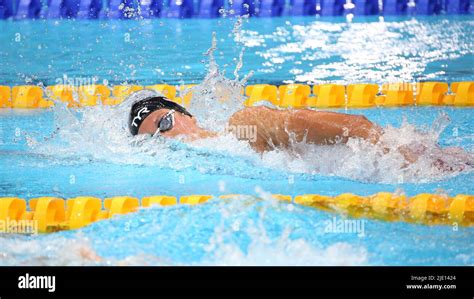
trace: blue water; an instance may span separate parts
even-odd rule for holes
[[[266,199],[214,200],[199,206],[158,207],[96,223],[80,230],[37,236],[1,236],[0,265],[11,264],[199,264],[432,265],[474,265],[474,229],[453,226],[432,226],[364,220],[364,234],[326,232],[325,227],[332,221],[344,220],[345,216],[267,199],[266,193],[297,195],[311,193],[334,195],[346,192],[367,195],[382,191],[403,190],[408,196],[420,193],[474,194],[474,171],[436,175],[421,167],[403,177],[397,168],[395,160],[380,161],[380,170],[367,168],[367,162],[376,159],[371,152],[355,152],[352,158],[334,149],[333,154],[346,162],[335,170],[307,171],[313,166],[328,166],[314,154],[297,159],[280,153],[259,155],[220,140],[219,144],[194,146],[171,142],[168,149],[159,147],[152,155],[121,146],[113,132],[106,132],[99,139],[86,123],[77,127],[59,123],[54,118],[55,110],[5,110],[0,110],[0,196],[17,196],[28,199],[40,196],[71,197],[85,195],[101,197],[128,195],[139,197],[151,195],[223,194],[240,193],[257,195]],[[218,40],[217,61],[231,78],[242,46],[246,46],[241,74],[256,71],[249,83],[316,82],[330,81],[345,83],[431,80],[452,81],[473,80],[473,17],[466,16],[454,18],[435,17],[411,19],[364,19],[350,24],[343,19],[290,18],[254,19],[244,23],[240,36],[231,34],[234,20],[160,20],[115,22],[83,21],[0,22],[0,81],[6,84],[42,83],[46,85],[59,83],[65,78],[106,80],[110,83],[200,83],[205,75],[208,58],[202,55],[210,46],[211,32],[216,31]],[[407,107],[409,108],[336,110],[342,112],[361,114],[384,127],[404,128],[403,120],[427,132],[441,113],[447,114],[450,120],[437,141],[442,147],[459,146],[472,153],[474,146],[474,122],[471,108],[451,108]],[[88,120],[103,107],[95,107],[85,113]],[[412,135],[409,130],[401,130],[400,140]],[[56,126],[61,127],[62,136],[54,136]],[[16,33],[21,34],[20,41],[15,41]]]
[[[387,17],[381,22],[378,17],[357,17],[350,23],[343,18],[327,18],[307,17],[251,19],[245,21],[239,35],[232,34],[235,19],[179,20],[160,19],[137,21],[85,21],[55,20],[14,22],[10,21],[0,21],[0,76],[2,84],[15,85],[33,82],[48,85],[64,82],[64,76],[74,79],[95,80],[101,84],[105,79],[112,85],[126,82],[142,84],[171,83],[199,83],[202,79],[208,59],[202,55],[210,47],[212,31],[217,33],[219,51],[216,57],[221,66],[231,74],[242,47],[246,46],[242,75],[254,70],[250,83],[264,82],[278,84],[286,80],[302,82],[319,83],[324,81],[345,83],[362,82],[410,82],[426,80],[455,81],[473,81],[474,37],[474,15],[461,16],[403,17]]]

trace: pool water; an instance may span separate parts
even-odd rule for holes
[[[326,147],[295,144],[293,152],[275,151],[261,155],[253,152],[247,144],[226,136],[186,144],[171,140],[142,140],[139,147],[125,132],[123,107],[95,107],[72,111],[59,105],[51,110],[0,110],[0,194],[28,199],[40,196],[74,197],[84,195],[102,197],[129,195],[139,197],[164,194],[178,196],[192,194],[250,194],[264,199],[214,200],[199,206],[155,207],[93,224],[80,230],[33,236],[1,235],[0,264],[104,264],[211,265],[215,264],[316,265],[474,265],[474,229],[454,226],[430,226],[363,219],[358,222],[364,229],[356,233],[334,233],[327,230],[328,224],[346,219],[342,216],[271,199],[267,194],[297,195],[311,193],[335,195],[347,192],[368,195],[381,191],[404,192],[409,196],[424,192],[445,194],[474,193],[474,173],[470,167],[455,172],[442,172],[432,167],[430,158],[422,159],[407,169],[401,169],[402,158],[395,154],[381,155],[379,150],[355,140],[344,146]],[[154,20],[117,22],[75,21],[0,22],[0,51],[2,84],[58,84],[65,78],[105,81],[110,84],[199,83],[206,87],[217,84],[232,90],[234,74],[241,50],[245,47],[239,79],[253,71],[248,83],[323,82],[413,82],[421,80],[473,81],[474,20],[470,15],[456,18],[433,17],[410,19],[365,19],[348,23],[345,19],[285,18],[244,20],[241,28],[234,20]],[[387,140],[398,145],[419,142],[427,146],[460,147],[472,154],[474,148],[472,108],[430,107],[408,107],[404,108],[342,109],[336,111],[360,114],[385,127]],[[211,93],[194,97],[190,109],[206,127],[222,128],[228,115],[241,108],[241,103],[233,102],[217,105]],[[214,53],[221,74],[208,75],[209,56],[202,55],[210,48],[213,30],[217,38],[217,49]]]
[[[65,82],[64,76],[77,81],[84,79],[86,83],[95,79],[101,84],[105,79],[112,85],[124,83],[152,84],[163,83],[173,84],[201,82],[208,60],[204,55],[211,43],[211,32],[216,32],[218,43],[216,58],[222,68],[232,75],[242,47],[246,47],[241,75],[255,71],[249,83],[279,84],[286,81],[309,83],[335,82],[344,83],[373,83],[431,81],[473,81],[474,37],[473,15],[460,16],[388,17],[381,21],[378,17],[358,17],[348,23],[345,18],[327,18],[307,17],[244,19],[240,27],[234,18],[214,19],[190,19],[186,20],[158,19],[138,21],[92,21],[54,20],[13,22],[9,21],[0,21],[0,55],[2,84],[15,85],[33,82],[49,85]]]

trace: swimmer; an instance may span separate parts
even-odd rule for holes
[[[320,145],[330,145],[338,143],[345,143],[351,138],[361,138],[375,145],[379,142],[383,129],[378,125],[371,122],[364,116],[304,109],[286,110],[279,110],[261,106],[248,107],[234,113],[228,121],[228,127],[255,127],[256,138],[249,143],[254,150],[261,153],[278,148],[288,148],[292,141],[301,142],[304,138],[306,143]],[[135,93],[130,96],[132,103],[129,120],[129,128],[132,135],[149,134],[155,137],[160,136],[171,138],[179,136],[186,141],[190,141],[203,138],[215,137],[219,134],[202,128],[197,124],[197,119],[183,107],[149,90],[144,90]],[[405,159],[407,165],[416,161],[426,151],[426,147],[420,146],[402,146],[397,149]],[[438,159],[434,165],[441,169],[449,171],[451,166]],[[391,149],[384,147],[385,154]]]

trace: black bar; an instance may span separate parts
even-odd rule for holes
[[[0,299],[24,298],[37,295],[60,298],[125,297],[136,298],[168,296],[204,297],[224,297],[228,295],[241,297],[252,296],[266,297],[280,295],[292,298],[320,294],[329,294],[333,297],[348,298],[422,298],[426,296],[432,298],[474,298],[474,268],[470,267],[0,267]],[[19,289],[19,277],[27,275],[32,276],[55,275],[55,292],[50,292],[46,289]],[[407,290],[407,284],[426,284],[455,285],[456,289],[434,290],[436,289]],[[427,277],[425,281],[414,281],[412,277]]]

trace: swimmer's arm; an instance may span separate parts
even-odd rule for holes
[[[282,114],[278,115],[274,112],[275,110],[264,107],[249,107],[236,112],[229,118],[229,126],[236,129],[231,131],[234,133],[238,132],[240,128],[245,128],[252,129],[256,136],[253,140],[249,140],[251,147],[258,152],[264,152],[272,149],[275,142],[280,138],[278,132],[278,127],[275,127],[275,121],[282,123],[284,122],[284,118]],[[238,135],[236,137],[240,139]]]
[[[323,112],[308,110],[300,110],[291,115],[288,127],[290,131],[300,133],[297,137],[298,142],[304,136],[305,128],[308,128],[307,142],[319,144],[333,144],[337,142],[346,143],[349,138],[355,137],[367,140],[373,144],[379,143],[385,154],[392,150],[379,139],[383,133],[383,129],[379,126],[369,121],[365,116],[359,115],[353,115],[331,112]],[[426,148],[420,147],[414,147],[406,145],[402,145],[395,148],[404,158],[407,165],[416,162],[421,154],[423,154]]]
[[[385,154],[392,151],[380,138],[383,133],[383,129],[379,126],[369,121],[365,116],[344,114],[331,112],[323,112],[308,110],[299,110],[291,115],[288,127],[289,131],[297,133],[297,140],[300,141],[307,130],[307,142],[318,144],[333,144],[337,142],[346,143],[349,138],[355,137],[367,140],[373,144],[379,144]],[[414,146],[410,145],[402,145],[395,148],[404,158],[406,162],[405,166],[417,161],[420,156],[427,150],[423,145]]]
[[[290,143],[290,135],[293,135],[296,141],[301,142],[306,135],[306,143],[323,144],[333,144],[338,142],[345,143],[351,137],[357,137],[366,139],[375,144],[378,140],[382,132],[381,128],[367,120],[365,117],[331,112],[323,112],[308,110],[277,110],[264,107],[250,107],[237,112],[233,115],[229,121],[229,125],[237,126],[242,125],[251,125],[256,126],[257,132],[257,137],[256,142],[250,143],[253,148],[260,152],[273,149],[275,147],[287,147]]]
[[[354,137],[364,139],[374,144],[378,142],[383,130],[377,125],[369,121],[365,116],[359,115],[354,115],[339,113],[308,110],[297,110],[295,111],[290,111],[287,127],[287,130],[295,135],[297,141],[301,142],[306,135],[306,142],[311,143],[324,145],[329,144],[342,143],[346,143],[349,139]]]

